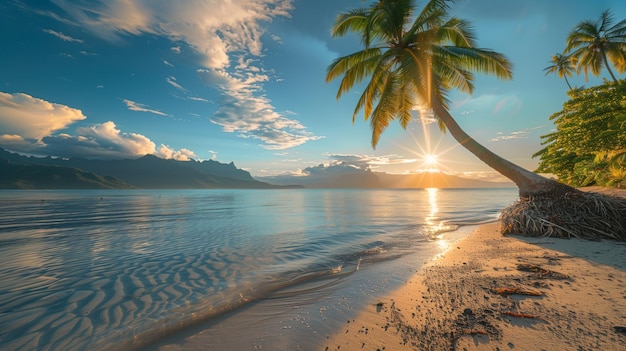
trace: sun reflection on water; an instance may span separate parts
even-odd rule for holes
[[[431,239],[435,240],[439,248],[444,250],[449,247],[449,242],[443,238],[443,232],[450,230],[450,226],[445,225],[443,221],[440,221],[437,215],[439,211],[438,204],[438,192],[441,190],[437,188],[425,188],[428,194],[429,212],[425,218],[426,233]]]
[[[437,188],[428,188],[424,189],[428,192],[428,197],[429,209],[430,211],[425,218],[425,222],[429,235],[437,235],[442,228],[442,223],[438,219],[437,213],[439,212],[437,201],[437,197],[439,189]]]

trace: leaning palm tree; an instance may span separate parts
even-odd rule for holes
[[[557,53],[558,54],[553,55],[551,61],[548,63],[552,64],[543,70],[546,71],[546,75],[553,73],[556,74],[560,78],[564,78],[567,85],[571,92],[572,88],[567,78],[572,76],[575,69],[572,59],[569,56]]]
[[[417,15],[411,0],[380,0],[369,7],[356,9],[338,15],[332,30],[333,36],[337,37],[352,32],[359,35],[364,46],[362,50],[336,59],[329,65],[326,78],[328,82],[342,76],[337,98],[364,80],[369,79],[353,113],[353,122],[362,109],[372,128],[372,147],[376,146],[383,131],[396,118],[404,129],[412,119],[411,111],[418,107],[430,109],[436,118],[442,131],[448,131],[461,145],[488,165],[514,182],[519,189],[520,203],[535,207],[540,204],[564,203],[563,199],[584,198],[587,194],[561,183],[548,179],[512,163],[489,150],[468,135],[448,112],[449,101],[447,95],[452,88],[469,93],[473,91],[474,72],[490,74],[503,79],[512,79],[511,65],[503,55],[493,51],[476,47],[473,33],[468,22],[449,16],[450,0],[430,0]],[[537,222],[541,225],[528,229],[521,215],[515,211],[509,219],[503,218],[503,232],[524,232],[529,235],[545,235],[549,230],[552,235],[571,236],[572,230],[568,227],[563,231],[550,229],[562,223],[548,220],[549,213],[542,214]],[[612,227],[602,231],[605,236],[626,239],[626,201],[621,203],[623,215],[617,231]],[[550,207],[543,212],[551,212]],[[534,213],[525,209],[524,213]]]
[[[614,24],[610,10],[605,10],[597,21],[581,21],[568,36],[565,52],[570,53],[570,56],[576,58],[578,63],[578,72],[584,71],[586,78],[589,70],[594,76],[599,76],[603,67],[605,67],[614,81],[618,81],[610,67],[609,61],[613,64],[614,68],[620,73],[626,72],[626,19]]]

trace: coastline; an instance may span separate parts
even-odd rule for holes
[[[621,350],[626,343],[626,295],[626,243],[607,241],[594,242],[575,239],[535,238],[500,235],[499,222],[480,226],[472,234],[458,242],[445,253],[424,266],[400,288],[370,304],[333,335],[329,335],[321,350]],[[608,193],[619,196],[626,196],[626,191],[593,187],[582,190]]]

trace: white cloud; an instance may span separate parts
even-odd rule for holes
[[[11,94],[0,92],[0,129],[4,135],[18,135],[24,138],[39,140],[45,136],[49,135],[54,132],[65,128],[74,122],[87,119],[80,110],[59,104],[53,103],[21,93]]]
[[[372,155],[361,155],[339,154],[329,154],[328,157],[333,160],[330,162],[345,164],[364,169],[368,168],[388,165],[407,164],[418,162],[418,159],[409,159],[402,156],[393,154],[391,155],[376,156]]]
[[[120,35],[129,34],[137,35],[143,32],[151,33],[150,24],[153,14],[149,6],[143,6],[138,1],[128,0],[102,1],[97,4],[78,3],[68,0],[53,0],[53,2],[67,12],[75,21],[102,38],[113,41],[120,40]]]
[[[67,42],[71,42],[84,43],[84,41],[80,39],[77,39],[59,32],[49,29],[44,29],[43,31],[56,37],[62,40]]]
[[[211,122],[221,126],[225,132],[238,132],[241,137],[259,140],[264,143],[263,148],[271,150],[279,150],[297,146],[312,140],[318,140],[322,138],[311,133],[305,130],[305,128],[299,121],[287,118],[275,111],[267,98],[250,96],[244,98],[243,96],[238,99],[233,97],[229,103],[224,104],[217,110]]]
[[[176,150],[162,144],[157,152],[155,143],[145,136],[140,134],[123,132],[117,128],[114,122],[110,121],[88,127],[81,127],[76,129],[76,136],[66,133],[54,134],[64,129],[74,122],[86,119],[80,110],[63,105],[50,102],[21,93],[11,94],[0,92],[0,146],[4,147],[13,151],[64,157],[107,158],[124,158],[155,154],[161,157],[182,160],[195,159],[195,154],[191,150],[185,149]]]
[[[167,83],[168,83],[179,90],[184,91],[182,92],[186,92],[188,91],[177,82],[175,77],[167,77],[166,79]]]
[[[64,10],[77,22],[100,37],[110,40],[120,40],[125,34],[137,35],[144,33],[163,35],[175,41],[183,41],[203,56],[205,68],[224,68],[229,66],[229,54],[233,52],[246,52],[256,56],[260,55],[262,46],[260,38],[266,32],[261,23],[268,22],[278,16],[289,16],[289,11],[293,9],[292,0],[243,0],[226,2],[219,0],[153,0],[149,1],[117,0],[97,1],[89,6],[85,3],[78,5],[73,1],[65,0],[53,0],[53,2]],[[174,53],[181,53],[180,45],[170,48]]]
[[[176,150],[162,144],[157,151],[155,143],[143,134],[124,132],[120,131],[114,122],[109,121],[89,127],[77,128],[76,135],[62,134],[50,136],[43,138],[43,144],[36,149],[39,154],[68,157],[103,158],[109,159],[116,158],[134,158],[150,154],[169,159],[188,160],[196,156],[191,150],[185,149]]]
[[[117,151],[118,153],[130,155],[142,155],[154,153],[155,149],[155,144],[148,138],[143,135],[135,133],[122,133],[116,126],[114,122],[110,121],[101,124],[97,124],[93,126],[80,128],[77,129],[78,139],[85,138],[90,141],[97,143],[97,145],[104,149]]]
[[[502,132],[498,132],[496,137],[490,139],[491,142],[495,142],[504,140],[519,139],[525,139],[529,136],[527,131],[514,131],[507,134],[505,134]]]
[[[133,100],[123,99],[124,102],[131,111],[144,112],[146,112],[163,116],[169,116],[169,115],[165,113],[158,110],[152,109],[147,108],[144,104],[142,104],[132,101]]]
[[[495,137],[489,140],[492,142],[496,142],[505,140],[520,139],[527,139],[532,131],[537,130],[543,128],[543,126],[536,126],[538,127],[528,128],[518,131],[513,131],[506,134],[503,132],[498,132],[496,137]]]
[[[155,153],[155,143],[143,135],[134,133],[124,133],[117,129],[114,122],[109,121],[89,127],[77,128],[75,136],[67,133],[45,136],[39,141],[31,139],[8,138],[4,136],[0,137],[0,144],[13,151],[61,157],[101,158],[105,159],[118,158],[131,158]]]
[[[177,43],[183,43],[201,56],[203,68],[197,72],[203,81],[219,90],[223,95],[225,103],[211,120],[221,126],[225,132],[238,132],[241,137],[260,140],[266,149],[282,149],[300,145],[308,141],[322,138],[306,131],[299,121],[291,120],[275,110],[270,101],[263,94],[263,83],[270,79],[256,59],[262,56],[262,38],[266,30],[264,25],[279,16],[289,17],[293,0],[242,0],[227,2],[219,0],[158,0],[144,1],[120,0],[98,1],[93,5],[78,5],[68,0],[52,0],[72,17],[71,18],[92,32],[108,40],[122,40],[124,35],[139,35],[143,33],[163,36]],[[136,111],[155,112],[142,106],[134,106]],[[172,52],[179,54],[182,47],[178,45],[171,48]],[[174,87],[183,88],[176,82],[168,80]],[[274,36],[269,39],[276,41],[281,39]]]
[[[166,60],[163,60],[163,63],[168,66],[170,67],[174,67],[175,66]]]
[[[207,102],[211,102],[207,99],[198,97],[189,97],[190,100],[196,101]]]
[[[175,150],[166,145],[161,144],[156,155],[162,158],[169,159],[174,159],[180,161],[188,161],[192,159],[196,159],[197,157],[194,152],[188,149],[184,148],[179,150]]]
[[[224,132],[238,132],[241,137],[259,140],[264,143],[263,148],[273,150],[279,150],[297,146],[312,140],[318,140],[323,138],[305,130],[306,129],[299,121],[285,117],[286,114],[293,115],[291,111],[281,114],[274,109],[269,99],[256,93],[262,89],[260,83],[267,80],[268,76],[257,74],[252,74],[239,78],[230,75],[224,71],[204,69],[197,72],[204,82],[217,86],[223,93],[225,100],[221,107],[216,112],[210,122],[222,126]]]

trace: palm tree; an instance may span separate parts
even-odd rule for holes
[[[569,56],[557,53],[558,54],[553,55],[551,61],[548,62],[552,64],[543,70],[546,71],[546,75],[553,73],[557,74],[559,78],[564,78],[567,85],[571,92],[572,88],[567,78],[572,76],[572,74],[575,68],[571,58]]]
[[[626,19],[623,20],[613,25],[613,19],[610,10],[605,10],[597,21],[581,21],[568,36],[565,52],[571,52],[570,56],[578,59],[578,72],[584,71],[587,78],[588,70],[597,77],[605,66],[613,80],[617,81],[615,76],[609,65],[609,61],[613,64],[614,68],[620,73],[626,72]]]
[[[332,30],[333,36],[342,36],[350,31],[360,33],[365,46],[363,50],[337,59],[328,67],[327,82],[343,75],[337,98],[367,77],[371,77],[354,111],[353,120],[362,109],[372,128],[372,147],[376,146],[382,133],[392,120],[397,119],[404,128],[412,118],[411,112],[417,105],[432,109],[442,130],[448,130],[458,142],[484,162],[514,182],[518,187],[523,198],[546,192],[551,193],[558,189],[572,191],[557,183],[513,164],[488,150],[464,132],[448,111],[448,90],[455,88],[468,93],[473,91],[474,71],[490,74],[503,79],[512,79],[511,65],[503,55],[490,50],[477,48],[468,22],[448,16],[450,0],[430,0],[411,24],[414,8],[411,0],[381,0],[370,7],[355,10],[339,15]]]
[[[449,16],[450,0],[430,0],[413,20],[415,9],[411,0],[380,0],[367,8],[355,9],[338,15],[332,30],[333,36],[338,37],[351,32],[358,34],[364,46],[362,50],[336,59],[329,65],[326,79],[327,83],[343,75],[337,95],[338,99],[357,84],[369,79],[353,113],[353,123],[357,114],[362,110],[372,129],[372,146],[376,147],[382,133],[392,120],[398,119],[402,127],[406,127],[412,119],[411,111],[416,107],[429,108],[436,117],[443,132],[448,131],[461,145],[488,165],[514,182],[518,186],[521,202],[525,203],[537,201],[581,196],[582,192],[566,185],[546,178],[512,163],[493,153],[468,135],[448,112],[448,91],[455,88],[470,94],[473,90],[474,72],[490,74],[503,79],[512,79],[511,65],[503,55],[493,51],[476,47],[473,33],[468,22]],[[511,222],[504,223],[504,232],[516,230],[517,219],[513,216]],[[626,240],[626,222],[621,224],[624,228],[624,234],[620,233]],[[546,229],[541,229],[537,234],[544,235]],[[624,209],[626,215],[626,201]]]

